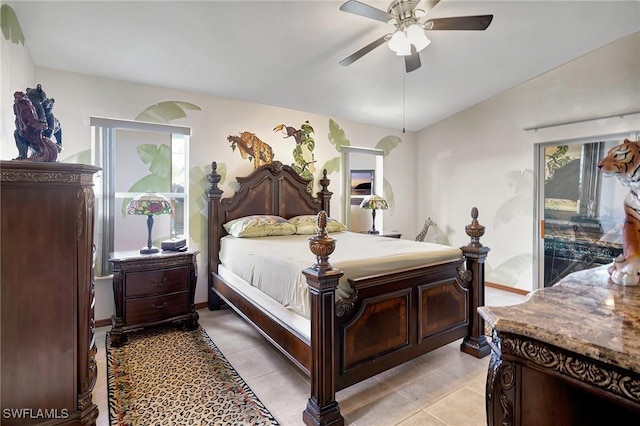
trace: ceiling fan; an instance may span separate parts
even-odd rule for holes
[[[381,37],[339,62],[342,66],[348,66],[387,41],[390,48],[399,56],[404,56],[406,72],[411,72],[421,67],[419,52],[427,46],[430,42],[426,35],[426,31],[443,30],[484,30],[492,23],[493,15],[482,15],[427,19],[422,22],[420,21],[440,0],[424,0],[425,9],[416,8],[421,0],[393,0],[389,6],[387,12],[355,0],[349,0],[341,6],[340,10],[387,23],[395,27],[394,31]]]

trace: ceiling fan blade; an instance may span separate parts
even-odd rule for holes
[[[371,43],[354,53],[348,57],[340,61],[339,64],[343,66],[347,66],[351,64],[373,50],[377,47],[385,43],[386,34],[385,35]]]
[[[419,54],[416,50],[414,46],[412,46],[411,49],[411,55],[407,56],[405,56],[405,64],[406,72],[408,73],[416,70],[421,67],[421,62]]]
[[[358,15],[386,23],[393,17],[386,12],[360,2],[356,0],[349,0],[340,6],[340,10]]]
[[[476,16],[470,16],[458,17],[442,18],[430,19],[425,22],[425,27],[430,30],[484,30],[489,26],[493,19],[493,15],[480,15]]]

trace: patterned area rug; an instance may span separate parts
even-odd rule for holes
[[[163,326],[129,334],[129,342],[120,348],[111,348],[109,332],[106,337],[109,416],[111,426],[148,425],[278,425],[276,420],[230,364],[201,327],[194,331],[183,331],[174,326]]]

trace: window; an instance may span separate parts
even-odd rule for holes
[[[100,276],[111,275],[112,269],[108,257],[114,251],[137,250],[146,245],[147,237],[146,217],[126,215],[126,206],[134,196],[147,192],[156,192],[168,198],[172,206],[172,214],[155,216],[152,237],[156,246],[164,239],[188,236],[188,193],[188,152],[190,128],[170,125],[92,117],[92,162],[104,169],[97,176],[95,188],[96,198],[96,244],[95,275]]]

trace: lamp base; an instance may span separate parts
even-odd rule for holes
[[[371,234],[377,234],[375,235],[379,234],[379,231],[375,230],[369,230],[368,233]]]
[[[156,247],[144,247],[139,250],[140,255],[141,254],[151,254],[158,253],[160,250]]]

